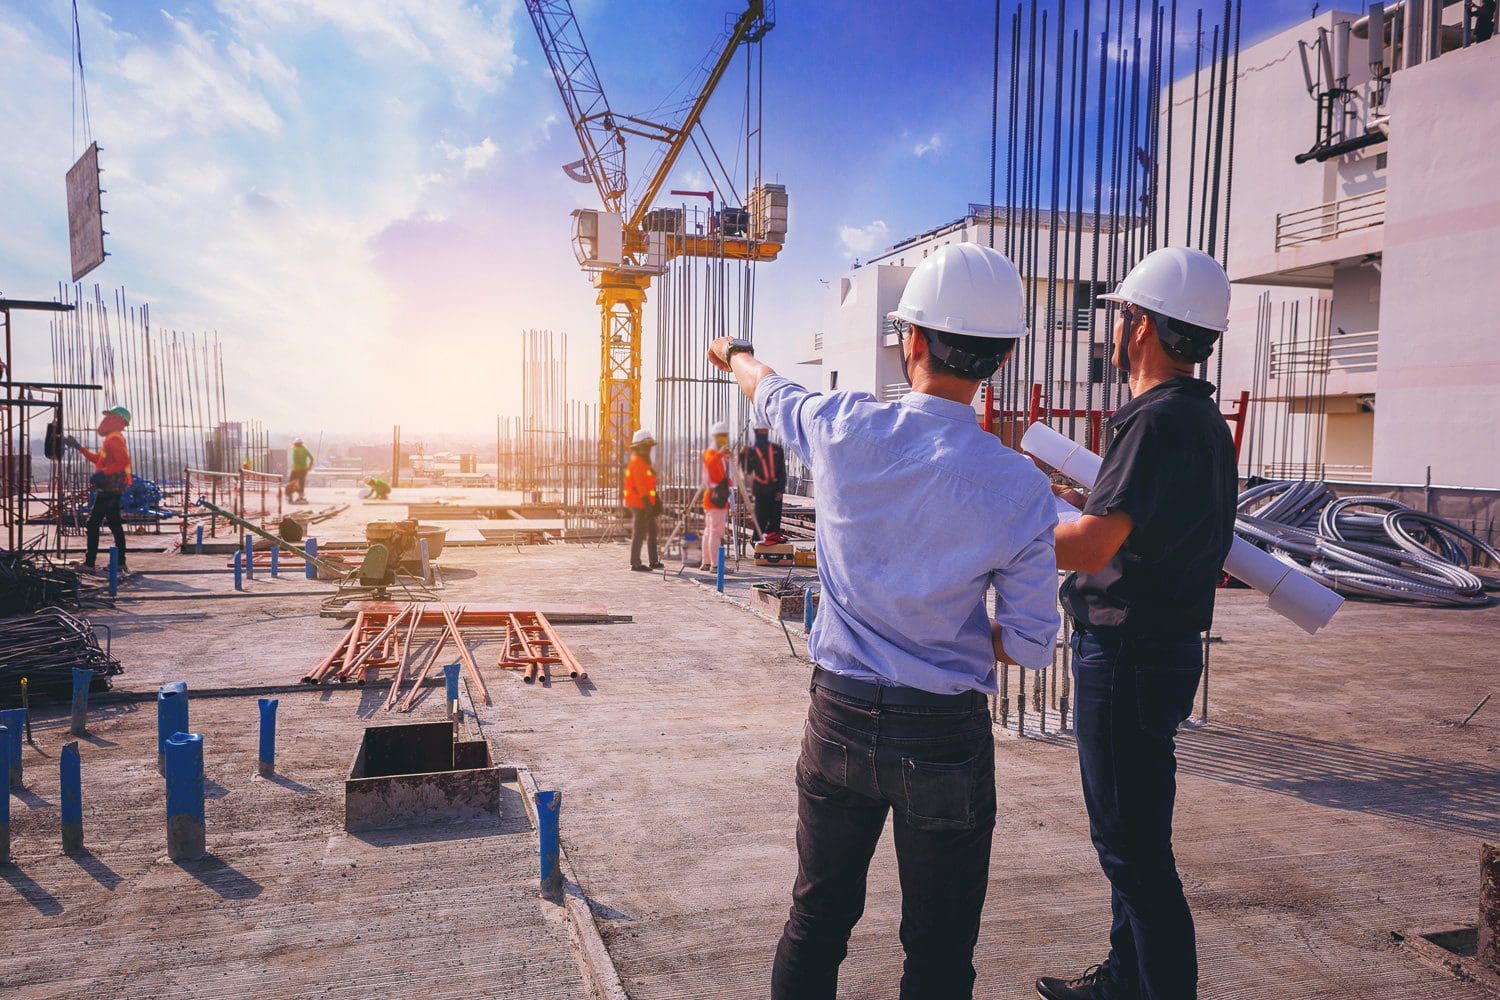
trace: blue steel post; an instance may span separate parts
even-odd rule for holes
[[[234,555],[233,567],[234,589],[237,591],[243,591],[243,569],[244,555],[242,551],[237,550]]]
[[[312,560],[317,554],[317,539],[314,537],[308,537],[305,541],[304,548],[304,552],[307,557],[305,560],[305,575],[307,580],[315,580],[317,577],[317,569]]]
[[[203,551],[203,528],[201,524],[196,527],[195,554],[201,555]]]
[[[810,585],[804,589],[804,628],[810,634],[814,621],[814,605],[813,598],[814,594],[813,589]]]
[[[248,533],[244,535],[243,546],[245,573],[250,579],[254,580],[254,536]]]
[[[429,559],[428,539],[424,538],[419,538],[419,546],[422,578],[424,582],[431,582],[431,573]]]
[[[89,690],[94,672],[93,669],[73,667],[72,674],[71,733],[76,736],[83,735],[86,731],[86,721]]]
[[[197,860],[205,855],[203,748],[201,734],[177,732],[168,739],[166,746],[167,845],[169,858],[176,860]]]
[[[27,711],[23,708],[0,711],[0,723],[8,732],[5,742],[8,750],[6,773],[9,775],[9,788],[21,787],[23,779],[22,738],[27,720]]]
[[[119,580],[119,553],[117,547],[112,546],[109,551],[108,580],[109,592],[112,597],[117,595]]]
[[[536,809],[538,818],[540,891],[543,896],[554,901],[560,901],[562,896],[562,878],[560,867],[559,817],[563,794],[559,791],[537,791],[536,796]]]
[[[716,580],[716,588],[719,593],[722,593],[724,588],[725,566],[725,547],[722,543],[718,549],[718,560]]]
[[[446,685],[446,703],[450,720],[457,716],[458,688],[460,664],[456,662],[443,666]]]
[[[81,765],[77,741],[70,741],[63,746],[59,761],[60,783],[60,802],[62,847],[65,852],[75,852],[83,850],[83,831],[81,797]]]
[[[6,724],[0,724],[0,774],[5,775],[6,786],[0,796],[0,864],[10,864],[10,791],[8,779],[9,769],[9,760],[11,755],[10,726]],[[9,723],[8,719],[0,720]]]
[[[273,545],[271,549],[270,570],[270,574],[273,579],[279,577],[279,546]]]
[[[260,721],[258,771],[261,776],[268,777],[275,773],[275,740],[278,699],[260,698],[258,701]]]
[[[186,682],[179,681],[162,685],[158,692],[158,768],[163,769],[167,741],[175,733],[188,731],[188,692]]]

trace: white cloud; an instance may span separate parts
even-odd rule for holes
[[[933,134],[930,138],[925,141],[919,142],[914,146],[912,152],[917,157],[923,157],[929,153],[934,153],[940,150],[943,145],[943,140],[941,134]]]
[[[488,166],[498,154],[499,148],[490,137],[486,137],[479,143],[465,147],[458,147],[442,139],[436,146],[446,159],[461,163],[464,176],[468,176]]]
[[[883,220],[876,220],[862,227],[845,226],[840,229],[839,236],[846,256],[853,257],[884,246],[889,243],[890,229]]]

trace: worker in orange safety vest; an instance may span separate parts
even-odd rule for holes
[[[655,471],[650,458],[655,442],[651,431],[642,428],[633,435],[631,443],[631,457],[626,468],[623,487],[624,501],[632,516],[631,557],[631,571],[644,572],[664,568],[658,557],[658,537],[657,522],[661,507],[657,492]],[[643,541],[646,545],[649,563],[644,565],[640,560]]]
[[[105,410],[96,431],[104,439],[100,451],[96,452],[78,445],[78,450],[97,469],[89,481],[95,492],[87,528],[84,567],[93,571],[96,567],[101,524],[108,523],[117,548],[119,573],[123,575],[128,572],[126,561],[126,541],[121,512],[122,495],[132,482],[130,454],[123,432],[132,420],[130,411],[122,405]]]
[[[702,453],[702,473],[701,482],[705,523],[701,570],[714,571],[717,567],[716,558],[727,526],[732,486],[730,473],[729,430],[726,422],[718,421],[709,429],[714,443]]]

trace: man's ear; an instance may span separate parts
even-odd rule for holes
[[[914,326],[909,328],[908,340],[911,345],[909,357],[909,366],[915,367],[926,359],[930,352],[929,345],[924,334]]]

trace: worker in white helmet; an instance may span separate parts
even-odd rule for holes
[[[727,525],[732,484],[730,471],[729,430],[727,422],[720,420],[710,427],[711,445],[702,452],[701,486],[705,523],[701,571],[716,571],[721,544]]]
[[[756,418],[753,441],[739,449],[739,463],[749,484],[757,531],[757,540],[763,537],[775,545],[782,539],[781,524],[784,496],[787,480],[787,471],[784,449],[770,439],[770,426],[764,418]]]
[[[623,494],[624,502],[632,517],[631,554],[631,570],[641,572],[664,568],[658,557],[658,539],[657,520],[662,505],[657,490],[656,474],[651,462],[651,452],[656,442],[650,429],[640,429],[634,433],[630,446],[631,456],[624,475]],[[642,542],[646,543],[649,563],[641,563]]]
[[[1003,253],[969,243],[941,247],[914,270],[891,319],[912,392],[889,404],[862,392],[813,392],[773,372],[745,342],[720,339],[709,348],[712,363],[731,372],[777,440],[816,472],[821,605],[808,646],[816,667],[797,773],[799,866],[791,910],[775,956],[772,997],[833,997],[851,930],[862,912],[869,861],[891,813],[903,895],[901,939],[906,951],[901,996],[970,997],[974,980],[972,957],[986,892],[996,810],[994,753],[988,698],[998,691],[997,657],[1037,671],[1051,662],[1060,621],[1055,606],[1054,501],[1044,474],[979,426],[972,404],[981,382],[995,373],[1025,333],[1020,275]],[[991,586],[998,592],[999,618],[990,620],[984,603]]]
[[[1110,418],[1111,439],[1093,489],[1086,497],[1062,486],[1057,491],[1083,510],[1082,516],[1055,529],[1058,567],[1075,571],[1062,586],[1061,604],[1074,623],[1075,725],[1083,788],[1093,842],[1113,890],[1113,921],[1108,958],[1076,979],[1039,978],[1037,992],[1050,1000],[1096,1000],[1120,997],[1158,1000],[1196,996],[1197,968],[1194,927],[1170,846],[1176,782],[1175,731],[1189,715],[1202,670],[1202,634],[1211,624],[1215,593],[1232,540],[1237,492],[1235,448],[1209,383],[1194,377],[1194,366],[1207,360],[1228,323],[1230,288],[1225,272],[1212,257],[1193,249],[1170,246],[1147,255],[1105,300],[1117,303],[1114,364],[1128,374],[1132,398]]]
[[[306,503],[305,491],[307,477],[314,463],[314,457],[300,436],[292,441],[290,470],[285,488],[285,494],[289,502],[298,503]]]

